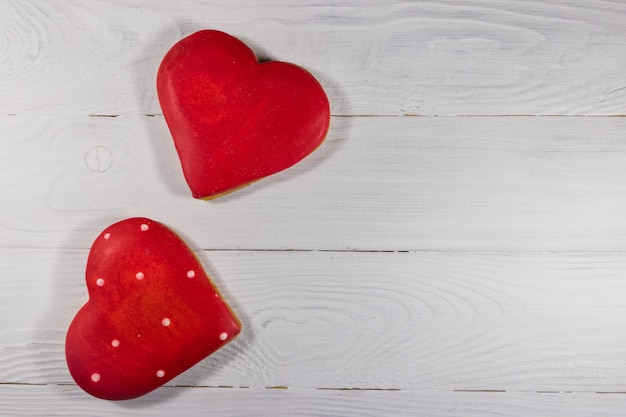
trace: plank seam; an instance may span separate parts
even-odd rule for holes
[[[243,385],[239,386],[223,385],[166,385],[161,388],[172,389],[248,389],[271,390],[319,391],[356,392],[386,392],[425,393],[429,392],[446,393],[473,394],[519,394],[526,393],[551,395],[572,394],[620,395],[626,395],[626,391],[602,391],[570,390],[516,390],[494,389],[462,389],[440,390],[426,389],[422,390],[418,389],[384,388],[351,387],[327,387],[309,388],[291,387],[279,385],[277,386],[264,386],[256,387]],[[58,386],[63,387],[74,387],[78,388],[77,384],[67,383],[37,383],[15,382],[0,382],[0,386],[33,387]]]
[[[496,250],[474,250],[402,249],[393,250],[357,249],[275,249],[271,248],[267,249],[247,248],[195,248],[193,252],[206,252],[273,253],[329,253],[344,254],[348,253],[361,254],[427,254],[462,255],[626,255],[626,250],[604,251],[583,250],[545,251],[505,250],[500,251]],[[91,247],[54,247],[50,248],[44,247],[10,246],[0,246],[0,250],[5,252],[16,251],[48,252],[52,251],[65,252],[82,252],[91,250]]]
[[[417,113],[403,113],[399,114],[330,114],[334,118],[386,118],[409,117],[434,118],[524,118],[528,117],[541,118],[617,118],[626,117],[626,114],[469,114],[447,115],[415,114]],[[88,114],[85,116],[92,118],[108,118],[131,117],[163,117],[163,113],[131,113],[127,114],[113,113],[100,113],[98,114]],[[4,115],[9,117],[24,116],[30,117],[47,116],[84,117],[85,115],[81,114],[63,113],[45,113],[41,114],[35,113],[5,113]]]

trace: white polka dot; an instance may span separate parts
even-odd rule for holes
[[[170,325],[171,324],[171,320],[168,318],[163,318],[161,324],[162,322],[162,325],[166,327]]]
[[[226,332],[223,332],[219,335],[219,339],[223,341],[227,339],[228,335]]]
[[[195,271],[193,270],[189,270],[187,273],[187,277],[190,278],[194,278],[195,276]]]
[[[107,240],[111,237],[111,234],[109,233],[107,233],[104,235],[104,239]]]
[[[136,279],[138,280],[142,280],[144,278],[144,274],[142,272],[138,272],[136,275]]]
[[[105,281],[103,278],[98,278],[96,281],[96,285],[102,287],[104,285]]]
[[[159,370],[156,372],[156,376],[160,378],[164,377],[165,373],[163,370]]]
[[[140,227],[141,230],[143,231],[147,231],[149,228],[150,227],[146,224],[142,224]]]
[[[93,373],[91,376],[91,380],[94,382],[99,382],[101,378],[101,375],[98,373]]]
[[[112,339],[111,345],[114,347],[119,347],[120,343],[120,341],[116,339],[114,339],[113,341]]]

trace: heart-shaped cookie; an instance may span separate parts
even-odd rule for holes
[[[321,144],[328,131],[330,118],[329,102],[321,86],[309,72],[293,64],[275,61],[259,62],[251,49],[238,39],[220,31],[204,30],[193,34],[176,43],[165,56],[158,71],[157,89],[161,107],[175,143],[185,178],[195,198],[210,199],[244,186],[254,181],[286,169],[303,159]]]
[[[212,283],[191,249],[172,231],[158,222],[144,218],[131,218],[112,225],[103,231],[94,242],[87,262],[86,277],[89,299],[76,315],[69,328],[66,339],[66,358],[70,373],[80,387],[96,397],[113,400],[131,399],[148,393],[180,374],[237,336],[241,329],[240,323]]]

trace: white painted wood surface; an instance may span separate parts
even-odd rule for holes
[[[3,60],[1,113],[33,113],[142,114],[161,113],[153,86],[157,66],[167,49],[182,36],[207,27],[223,30],[245,39],[261,57],[295,62],[314,72],[329,93],[334,114],[403,114],[444,115],[473,114],[624,114],[626,97],[624,66],[626,59],[626,4],[619,1],[593,0],[507,1],[491,0],[422,2],[391,0],[381,2],[358,0],[311,1],[275,0],[264,2],[200,1],[180,0],[80,1],[8,0],[0,3]]]
[[[626,10],[626,4],[616,1],[342,1],[109,1],[0,1],[0,316],[0,416],[122,415],[321,416],[558,416],[623,415],[626,404],[626,126]],[[132,216],[148,216],[175,228],[192,244],[245,325],[242,337],[163,388],[141,399],[117,404],[91,398],[74,385],[64,363],[63,340],[74,313],[87,299],[82,273],[91,241],[110,223]],[[328,93],[334,117],[326,144],[299,165],[211,203],[190,198],[156,96],[153,80],[162,55],[177,39],[203,28],[222,29],[247,41],[260,57],[294,62],[314,72]]]

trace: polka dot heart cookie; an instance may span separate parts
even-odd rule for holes
[[[236,337],[241,332],[241,324],[217,290],[192,251],[179,236],[162,224],[146,218],[131,218],[112,225],[102,232],[94,242],[87,261],[86,278],[89,300],[78,312],[70,325],[66,338],[66,358],[70,373],[80,387],[96,397],[112,400],[121,400],[139,397],[157,388],[191,367]]]
[[[318,82],[309,72],[293,64],[275,61],[259,62],[252,50],[237,38],[216,30],[203,30],[186,37],[174,45],[162,60],[157,77],[157,91],[161,107],[175,144],[185,178],[195,198],[212,199],[293,166],[321,145],[329,129],[330,108],[327,96]]]

